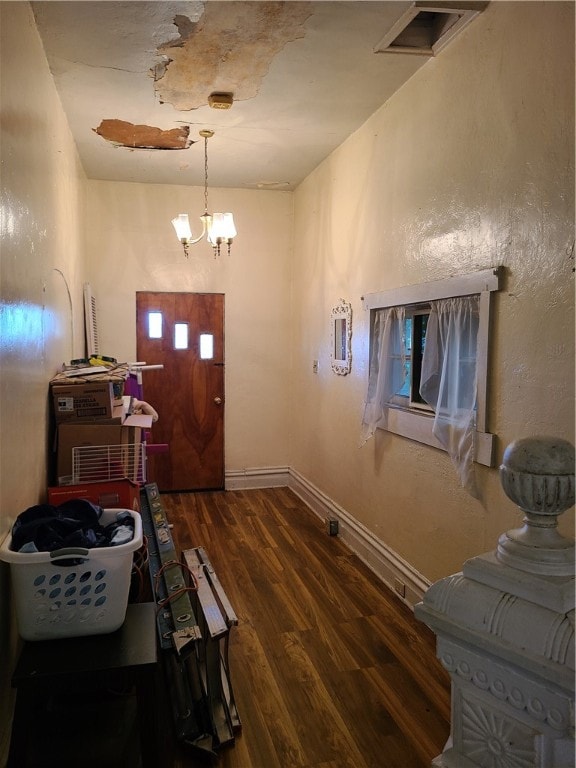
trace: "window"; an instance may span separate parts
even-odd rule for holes
[[[148,314],[148,337],[151,339],[162,339],[162,313],[157,311],[150,311]]]
[[[499,270],[487,270],[477,273],[366,296],[363,303],[371,314],[370,371],[363,421],[364,443],[379,428],[446,450],[457,467],[464,487],[473,486],[473,460],[492,467],[494,437],[486,429],[487,371],[490,294],[499,288]]]
[[[189,339],[189,327],[187,322],[176,322],[174,325],[174,350],[187,350],[189,345],[188,341]]]
[[[424,410],[431,410],[431,406],[426,402],[420,393],[420,381],[428,320],[430,315],[430,306],[422,308],[406,308],[403,327],[403,347],[405,378],[402,387],[395,394],[394,401],[400,406],[418,408]]]
[[[200,359],[205,360],[213,359],[214,355],[214,338],[213,334],[204,333],[200,335]]]

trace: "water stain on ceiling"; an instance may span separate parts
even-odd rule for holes
[[[185,111],[196,109],[207,104],[209,95],[213,92],[232,93],[235,101],[250,99],[257,95],[263,78],[267,73],[276,54],[288,43],[305,36],[304,24],[313,12],[308,2],[255,2],[221,3],[206,3],[204,13],[199,21],[193,22],[185,16],[176,16],[175,21],[180,37],[161,46],[159,50],[165,57],[154,70],[155,90],[161,103],[169,103],[178,110]]]
[[[268,3],[248,2],[243,3],[207,3],[201,19],[195,22],[185,15],[176,15],[174,21],[179,36],[159,46],[158,52],[162,57],[151,73],[159,103],[169,103],[178,111],[190,111],[209,104],[212,92],[228,94],[236,101],[255,97],[275,55],[288,43],[305,35],[304,23],[312,13],[309,2],[278,2]],[[147,125],[137,125],[121,119],[106,118],[93,130],[104,139],[118,146],[133,149],[175,150],[188,148],[193,142],[189,140],[189,125],[167,130]]]

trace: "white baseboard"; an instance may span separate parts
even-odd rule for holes
[[[233,490],[254,489],[272,487],[284,487],[289,486],[289,467],[285,466],[281,467],[247,468],[249,469],[225,471],[225,486],[226,490]]]
[[[322,521],[331,518],[338,520],[339,537],[395,594],[398,598],[412,608],[423,599],[424,594],[430,586],[430,582],[352,516],[294,469],[287,467],[267,467],[226,472],[226,490],[236,490],[288,486]],[[404,589],[404,596],[397,590],[402,584]]]

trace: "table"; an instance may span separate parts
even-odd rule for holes
[[[12,677],[12,684],[17,690],[16,702],[8,766],[12,768],[47,768],[52,765],[65,766],[67,760],[78,765],[89,765],[90,758],[102,766],[102,758],[96,754],[108,742],[119,765],[129,768],[131,758],[144,768],[157,768],[162,764],[156,722],[155,701],[158,684],[156,609],[155,603],[134,603],[128,605],[125,622],[119,630],[109,634],[24,643]],[[123,733],[124,723],[130,721],[129,702],[132,707],[132,722],[137,732],[136,747],[123,744],[129,733]],[[79,737],[79,743],[74,758],[65,756],[66,752]],[[86,734],[79,733],[78,723],[86,726]],[[105,724],[106,716],[112,716],[112,727]],[[140,756],[134,754],[140,740]],[[107,756],[106,766],[113,764]]]

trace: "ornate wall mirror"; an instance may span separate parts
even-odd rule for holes
[[[331,314],[331,355],[332,369],[336,374],[343,375],[350,373],[351,367],[351,346],[352,324],[352,311],[351,304],[340,298],[339,304],[332,309]]]

